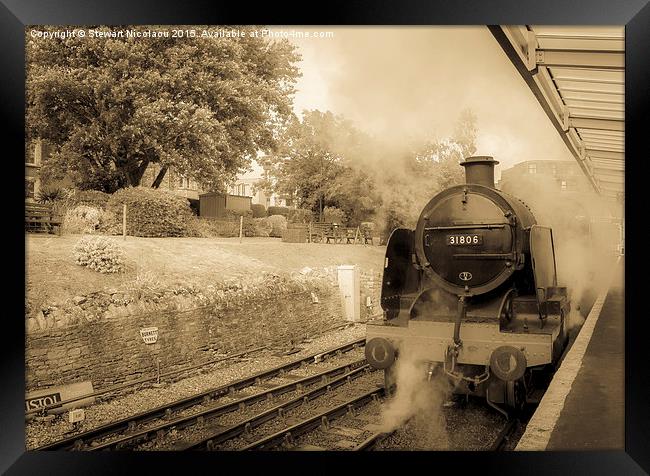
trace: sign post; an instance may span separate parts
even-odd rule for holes
[[[127,220],[126,216],[127,212],[127,205],[125,204],[123,204],[123,239],[126,240],[126,226]]]
[[[240,216],[240,223],[239,236],[239,240],[240,244],[242,242],[243,226],[243,216],[244,215]]]

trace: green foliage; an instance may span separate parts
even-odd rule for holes
[[[254,218],[259,218],[266,217],[267,215],[267,211],[265,206],[261,204],[252,204],[251,206],[252,214]]]
[[[291,209],[289,207],[277,206],[269,206],[267,212],[269,217],[270,216],[277,215],[281,215],[285,217],[288,217]]]
[[[47,203],[51,203],[64,198],[65,194],[63,188],[43,188],[36,194],[36,201],[43,204]]]
[[[101,273],[115,273],[123,271],[125,262],[123,252],[119,246],[112,240],[102,237],[82,237],[75,245],[73,249],[73,254],[76,264],[90,268]]]
[[[252,210],[247,210],[243,211],[227,209],[225,212],[225,220],[231,221],[235,221],[239,224],[240,217],[248,218],[252,218],[253,214]]]
[[[347,217],[344,211],[339,209],[335,207],[325,207],[323,211],[323,221],[327,223],[334,223],[343,225],[347,223]]]
[[[282,142],[284,146],[275,154],[271,154],[262,159],[263,165],[268,173],[268,179],[261,185],[282,195],[296,197],[299,207],[313,210],[316,217],[320,219],[323,208],[330,205],[343,209],[358,222],[377,206],[378,197],[374,189],[375,185],[370,176],[359,169],[360,161],[366,154],[371,138],[363,134],[348,121],[329,112],[304,111],[302,121],[294,120],[285,131]]]
[[[78,205],[78,206],[68,209],[64,216],[62,230],[65,233],[76,234],[93,233],[99,228],[102,211],[100,208],[83,205]]]
[[[287,219],[282,215],[272,215],[264,219],[269,226],[270,224],[271,230],[268,236],[275,237],[282,237],[283,232],[287,229]]]
[[[107,228],[113,231],[121,230],[123,204],[127,204],[127,234],[132,236],[153,237],[184,236],[189,220],[193,216],[186,198],[178,196],[166,190],[143,187],[131,187],[119,190],[112,195],[107,204],[107,213],[104,218]]]
[[[79,190],[74,193],[71,198],[71,201],[77,204],[84,205],[97,206],[95,207],[105,208],[109,200],[111,195],[97,190]]]
[[[58,179],[67,174],[78,187],[112,192],[122,187],[138,185],[147,166],[153,163],[166,167],[173,166],[178,173],[196,180],[207,189],[217,188],[232,178],[259,150],[272,151],[277,145],[278,130],[292,114],[291,97],[299,71],[296,66],[299,56],[287,40],[272,41],[262,37],[246,36],[242,38],[131,38],[69,38],[65,40],[34,38],[26,33],[26,126],[28,139],[39,137],[54,145],[54,151],[43,165],[43,175]],[[129,30],[144,31],[148,26],[123,26]],[[255,27],[239,27],[248,32]]]
[[[311,210],[303,209],[297,208],[299,209],[294,209],[290,210],[288,217],[288,223],[308,223],[313,221],[313,214]]]
[[[239,223],[232,221],[217,220],[215,219],[192,216],[188,221],[185,231],[185,236],[205,238],[226,237],[234,237],[239,236]]]

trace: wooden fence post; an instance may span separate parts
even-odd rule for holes
[[[127,216],[126,218],[127,212],[127,205],[125,204],[123,204],[123,239],[126,240],[126,236],[127,220]]]
[[[243,226],[243,216],[244,215],[240,216],[240,225],[239,236],[239,240],[240,244],[242,242]]]
[[[312,228],[312,224],[310,220],[308,227],[308,243],[311,243]]]

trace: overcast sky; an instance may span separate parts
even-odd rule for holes
[[[502,164],[497,167],[497,178],[501,170],[522,161],[535,159],[574,160],[534,96],[486,27],[301,27],[271,27],[271,30],[334,31],[334,38],[291,39],[303,57],[300,65],[303,75],[298,81],[294,107],[297,113],[305,109],[329,110],[353,120],[359,128],[398,141],[410,136],[431,136],[442,138],[450,135],[457,117],[462,109],[468,107],[477,114],[479,131],[477,155],[492,155]]]

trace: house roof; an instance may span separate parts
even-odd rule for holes
[[[490,30],[506,54],[528,85],[597,193],[609,198],[620,198],[624,191],[624,71],[625,47],[623,27],[579,27],[523,25],[519,26],[489,26]]]

